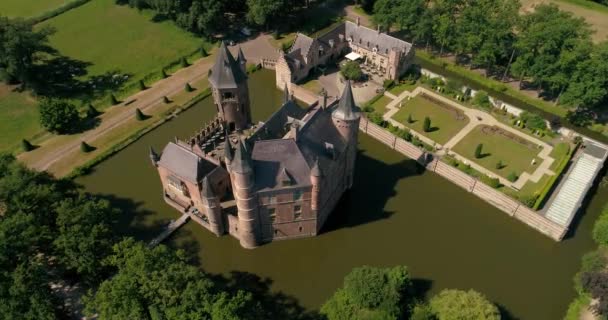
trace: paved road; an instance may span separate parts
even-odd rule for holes
[[[72,152],[77,151],[80,147],[81,140],[91,143],[132,119],[134,111],[137,108],[148,114],[153,114],[155,107],[162,105],[163,96],[171,96],[182,91],[186,83],[191,83],[205,78],[214,61],[214,54],[210,56],[197,61],[189,67],[179,70],[169,78],[158,81],[148,89],[137,93],[123,100],[126,101],[112,108],[120,108],[119,111],[114,110],[112,116],[104,119],[98,127],[77,135],[77,139],[71,139],[64,143],[57,143],[61,137],[55,136],[49,139],[40,145],[41,151],[47,145],[54,145],[54,151],[44,153],[34,160],[27,163],[31,167],[38,170],[47,170],[54,164],[68,156]],[[268,35],[261,35],[256,38],[240,44],[246,57],[250,62],[257,63],[261,58],[269,55],[276,54],[276,50],[267,42]],[[229,49],[234,53],[239,49],[236,45]],[[135,101],[126,106],[125,102]]]

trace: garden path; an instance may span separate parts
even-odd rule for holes
[[[470,165],[476,170],[491,177],[497,177],[503,185],[511,187],[520,190],[528,181],[537,182],[546,174],[551,175],[556,174],[549,169],[554,160],[550,155],[553,149],[553,147],[543,141],[502,123],[486,112],[479,110],[465,107],[428,89],[418,86],[411,92],[406,90],[386,106],[387,112],[383,115],[383,119],[400,128],[405,129],[405,126],[392,118],[393,115],[398,112],[403,101],[409,97],[413,98],[419,94],[423,93],[464,112],[466,116],[470,119],[469,123],[443,146],[439,145],[432,140],[412,130],[409,131],[415,132],[418,138],[429,145],[435,145],[439,147],[438,155],[444,155],[447,151],[451,149],[475,128],[479,125],[485,125],[498,127],[513,134],[528,140],[542,147],[542,149],[538,155],[542,160],[532,175],[524,171],[520,176],[517,181],[511,182],[474,162],[454,152],[450,152],[456,159]],[[389,92],[385,92],[386,96],[392,98]]]

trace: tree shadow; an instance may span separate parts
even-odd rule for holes
[[[361,150],[358,153],[353,188],[344,194],[332,213],[323,227],[322,232],[329,232],[343,228],[349,228],[379,220],[389,218],[394,212],[386,211],[385,206],[389,199],[396,196],[395,186],[401,179],[421,174],[425,169],[414,160],[404,159],[396,163],[388,164],[370,156]]]
[[[495,304],[500,312],[501,318],[501,319],[506,320],[519,320],[519,318],[515,317],[506,307],[500,304],[496,303]]]
[[[258,317],[259,319],[278,320],[288,319],[301,320],[321,320],[326,318],[315,311],[308,310],[301,306],[296,298],[281,292],[272,292],[271,287],[273,281],[269,278],[263,278],[253,273],[238,271],[231,271],[229,276],[216,275],[212,275],[214,282],[222,289],[234,294],[240,290],[243,290],[252,293],[255,301],[260,303],[261,309],[261,313]]]
[[[487,152],[483,152],[477,157],[474,158],[479,159],[483,159],[491,156],[493,154],[488,152]],[[505,166],[507,165],[503,166],[503,167],[507,167]]]
[[[439,130],[441,128],[434,126],[429,128],[428,129],[426,132],[427,133],[435,132]]]

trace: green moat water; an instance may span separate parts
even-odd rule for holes
[[[237,241],[229,236],[216,237],[191,221],[171,238],[170,245],[183,248],[196,255],[201,266],[208,272],[228,274],[233,271],[249,272],[270,281],[273,289],[295,298],[305,307],[317,308],[341,285],[343,277],[354,267],[365,265],[384,266],[407,265],[420,287],[425,287],[430,295],[444,288],[475,289],[487,295],[514,319],[561,319],[574,294],[572,279],[579,266],[580,256],[593,248],[590,230],[608,196],[608,187],[598,189],[578,220],[575,230],[565,241],[557,243],[512,218],[435,174],[420,171],[413,162],[365,135],[360,136],[360,148],[354,188],[343,200],[329,222],[325,232],[318,237],[272,243],[253,250],[242,249]],[[162,201],[160,181],[148,158],[148,146],[154,146],[158,152],[174,136],[187,137],[216,113],[211,99],[206,99],[98,166],[87,176],[76,179],[88,191],[103,195],[112,200],[125,211],[121,226],[125,232],[143,240],[151,240],[169,220],[177,218],[181,215]],[[263,120],[272,113],[282,100],[282,92],[273,89],[274,73],[262,71],[252,75],[249,82],[254,120]]]

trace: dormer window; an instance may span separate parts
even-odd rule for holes
[[[233,99],[234,97],[233,93],[231,92],[223,92],[222,94],[222,98],[225,99]]]

